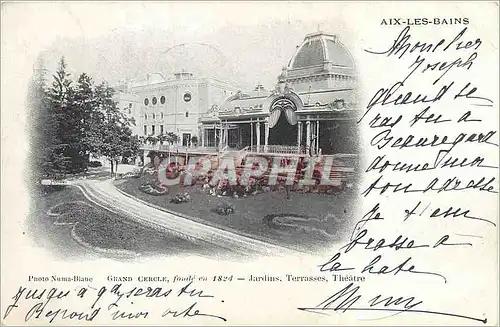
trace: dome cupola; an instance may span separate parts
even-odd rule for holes
[[[333,66],[348,68],[353,68],[355,67],[353,59],[346,47],[342,44],[337,36],[332,34],[328,34],[321,32],[317,32],[306,35],[302,44],[298,48],[295,54],[290,61],[288,69],[300,69],[323,65],[327,62]]]
[[[308,91],[312,87],[323,89],[329,89],[339,87],[347,87],[354,83],[356,72],[355,62],[349,51],[340,41],[338,36],[319,31],[307,35],[290,60],[285,70],[278,79],[278,85],[280,82],[287,84],[295,90],[299,92]]]

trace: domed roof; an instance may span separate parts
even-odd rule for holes
[[[297,69],[315,66],[322,65],[326,62],[330,62],[333,66],[337,66],[350,68],[354,68],[354,62],[348,50],[339,40],[337,36],[320,32],[319,32],[306,35],[306,36],[302,44],[298,47],[297,51],[290,61],[288,69]]]

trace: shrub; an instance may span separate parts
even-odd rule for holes
[[[215,211],[220,215],[227,215],[232,214],[235,212],[235,208],[234,205],[227,202],[223,202],[216,207]]]
[[[146,174],[153,176],[153,175],[157,175],[158,171],[156,169],[149,167],[147,167],[143,169],[143,173]]]
[[[173,203],[177,204],[182,203],[186,203],[191,201],[190,195],[187,193],[183,193],[185,194],[177,194],[172,198],[170,202]]]
[[[162,184],[158,181],[150,181],[139,186],[139,189],[146,194],[158,196],[167,194],[168,192],[168,188],[164,185]]]

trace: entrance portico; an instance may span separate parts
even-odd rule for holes
[[[346,147],[340,147],[335,144],[342,140],[346,140],[346,134],[356,131],[357,112],[353,103],[346,102],[341,96],[345,96],[347,92],[333,90],[316,94],[307,94],[307,100],[321,100],[319,98],[334,98],[335,100],[326,104],[316,101],[313,105],[304,103],[301,97],[286,85],[280,93],[279,87],[265,98],[241,94],[237,94],[233,99],[229,99],[225,102],[232,105],[240,104],[244,99],[247,104],[255,104],[248,109],[240,106],[221,108],[213,108],[210,116],[202,117],[201,124],[202,146],[215,147],[219,149],[246,149],[251,152],[292,153],[313,155],[334,153],[341,150],[347,151]],[[338,126],[346,126],[342,130]]]

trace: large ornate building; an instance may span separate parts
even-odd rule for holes
[[[341,153],[354,153],[357,144],[356,125],[356,73],[354,61],[346,48],[335,35],[318,32],[306,36],[304,40],[280,75],[275,90],[268,91],[259,86],[251,92],[239,92],[228,98],[221,105],[212,107],[211,111],[201,117],[201,134],[203,146],[218,146],[233,148],[247,148],[252,152],[307,153],[322,154]]]
[[[136,120],[135,132],[140,135],[147,136],[172,132],[178,135],[179,143],[175,148],[192,146],[189,140],[195,134],[198,139],[196,152],[212,152],[224,149],[245,149],[249,152],[312,154],[355,153],[358,140],[356,122],[357,113],[356,70],[353,58],[337,36],[321,32],[317,32],[305,36],[304,40],[281,73],[274,90],[267,90],[260,85],[250,92],[242,92],[229,83],[207,78],[198,79],[187,73],[177,73],[174,78],[168,80],[157,74],[148,76],[148,80],[122,85],[117,96],[121,107]],[[173,146],[156,144],[145,144],[144,150],[172,151]]]

